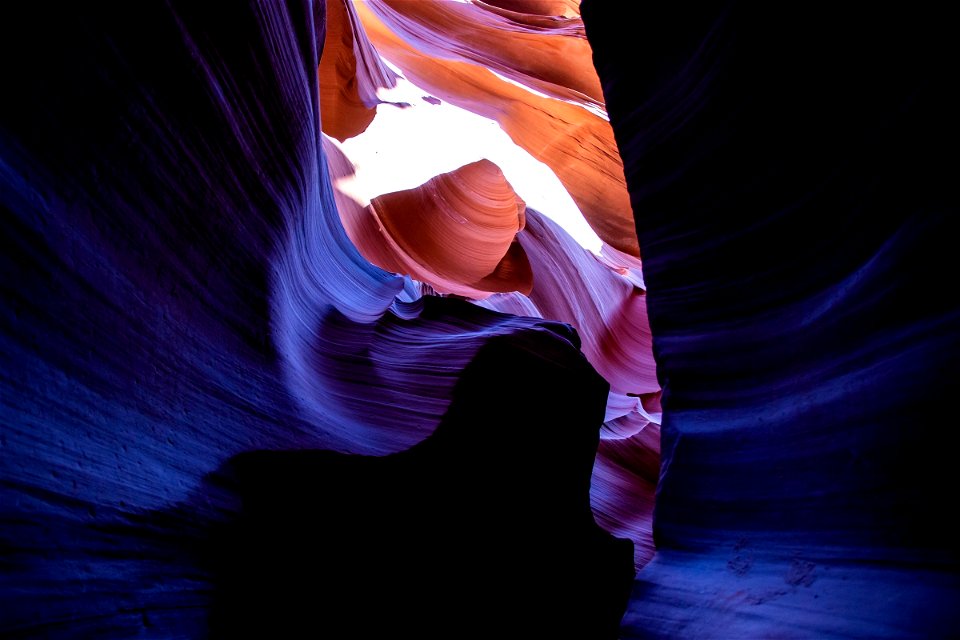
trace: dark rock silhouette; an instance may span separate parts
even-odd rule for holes
[[[232,461],[243,505],[238,519],[214,543],[217,565],[212,624],[216,636],[330,634],[340,637],[371,637],[407,633],[422,637],[522,635],[615,638],[633,576],[631,542],[612,538],[595,524],[589,506],[589,484],[607,386],[565,341],[543,334],[529,337],[524,345],[498,338],[481,349],[456,386],[453,406],[434,435],[410,450],[381,458],[312,451],[247,453]],[[493,379],[543,403],[515,403],[511,412],[489,398]]]
[[[953,452],[944,444],[960,377],[960,290],[953,285],[957,206],[950,159],[957,150],[957,97],[950,85],[957,44],[945,17],[914,6],[907,10],[813,6],[787,14],[771,6],[732,2],[695,12],[664,3],[621,5],[587,0],[581,9],[625,169],[644,265],[649,315],[663,394],[662,463],[655,515],[656,559],[640,572],[624,626],[624,637],[940,637],[960,634],[957,528],[951,513]]]
[[[583,359],[575,334],[564,325],[498,314],[454,299],[394,300],[406,283],[365,263],[340,229],[320,140],[316,46],[323,41],[324,3],[149,3],[12,7],[0,24],[2,56],[11,63],[0,108],[0,289],[0,635],[7,637],[250,637],[297,637],[312,628],[357,638],[385,628],[456,637],[512,619],[528,630],[579,629],[585,637],[614,636],[633,572],[629,542],[617,542],[596,527],[589,511],[589,477],[607,387]],[[348,457],[316,450],[399,452],[419,443],[412,452],[383,459]],[[508,343],[477,355],[495,336],[507,336]]]

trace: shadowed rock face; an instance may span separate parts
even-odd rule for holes
[[[610,385],[599,452],[592,480],[591,497],[595,515],[606,530],[634,541],[638,568],[649,561],[653,553],[652,526],[653,497],[659,471],[659,387],[652,355],[651,337],[647,321],[644,290],[638,286],[639,261],[623,255],[606,260],[583,249],[555,223],[534,210],[527,209],[526,228],[517,236],[532,265],[534,286],[529,298],[518,294],[491,297],[479,304],[502,311],[555,319],[570,323],[578,332],[585,356]],[[611,268],[617,263],[629,266]]]
[[[960,634],[958,569],[949,422],[958,383],[960,301],[952,281],[956,207],[952,155],[957,147],[952,62],[957,56],[946,17],[828,10],[788,16],[735,4],[703,12],[644,4],[589,2],[582,8],[604,94],[583,57],[588,48],[575,4],[566,0],[331,3],[277,5],[166,2],[8,9],[0,34],[7,96],[0,103],[0,291],[0,635],[14,637],[372,636],[613,638],[619,637],[928,637]],[[608,245],[600,257],[584,253],[552,223],[520,204],[494,166],[481,162],[377,202],[395,240],[475,297],[498,291],[479,304],[429,294],[432,287],[379,269],[363,258],[410,275],[388,260],[364,207],[330,185],[353,169],[321,131],[341,139],[361,133],[373,117],[377,88],[393,81],[374,44],[436,96],[497,119],[515,140],[553,167]],[[478,258],[462,262],[436,237],[414,237],[402,221],[409,213],[476,216],[485,194],[495,221]],[[664,437],[656,510],[656,556],[650,542],[652,493],[659,464],[661,411]],[[590,507],[604,529],[639,541],[633,561],[646,565],[633,583],[630,546],[597,528]],[[427,192],[460,201],[443,208]]]
[[[351,187],[354,165],[337,144],[324,140],[338,211],[349,238],[367,260],[387,270],[408,275],[433,292],[469,297],[484,307],[507,313],[566,322],[578,330],[586,357],[611,386],[591,495],[595,515],[607,530],[634,540],[636,566],[643,566],[653,555],[652,509],[659,464],[659,391],[645,306],[644,284],[639,259],[605,244],[599,255],[583,250],[565,231],[535,210],[523,211],[497,167],[488,161],[475,162],[433,178],[417,187],[377,196]],[[587,187],[608,200],[605,207],[584,209],[596,229],[607,226],[606,240],[631,252],[635,233],[624,182],[608,180],[622,173],[609,124],[604,120],[601,90],[580,18],[502,10],[483,3],[389,2],[357,4],[358,15],[383,53],[419,82],[450,94],[456,103],[498,120],[516,141],[538,157],[552,163],[575,195]],[[300,354],[322,344],[306,333],[307,348],[293,348],[298,387],[321,416],[326,412],[325,385],[317,385],[316,367],[302,366]],[[379,142],[387,148],[396,143],[385,135]],[[367,410],[366,400],[359,403],[359,412]],[[433,353],[420,361],[433,364]],[[356,85],[365,83],[358,71]]]
[[[0,180],[4,250],[0,255],[3,304],[0,319],[0,635],[19,637],[238,637],[247,629],[296,638],[296,631],[368,624],[350,637],[396,627],[449,637],[520,614],[529,636],[564,628],[588,637],[614,637],[632,573],[630,545],[598,530],[590,515],[588,481],[608,388],[579,353],[579,338],[563,323],[504,315],[456,299],[420,296],[414,284],[363,261],[340,226],[321,138],[316,46],[325,39],[323,3],[284,6],[147,3],[109,7],[30,8],[3,23],[3,56],[18,61],[5,80],[13,98],[0,103]],[[381,459],[338,456],[332,452],[371,455],[398,454]],[[397,588],[391,565],[410,577]],[[325,607],[307,595],[331,597]]]
[[[786,16],[733,2],[710,13],[584,1],[582,12],[625,168],[643,258],[649,313],[663,394],[663,456],[655,519],[656,559],[640,572],[624,626],[623,637],[926,637],[958,634],[957,528],[948,507],[954,486],[950,451],[942,446],[958,384],[958,290],[951,282],[957,199],[946,164],[956,148],[956,97],[949,88],[956,39],[942,31],[944,18],[903,12],[813,10]]]
[[[615,639],[633,575],[631,543],[611,537],[594,523],[587,494],[599,434],[593,426],[601,417],[607,386],[564,339],[542,332],[489,342],[462,374],[450,409],[437,431],[426,441],[404,452],[384,457],[349,456],[330,452],[259,452],[242,455],[232,462],[243,504],[239,517],[214,543],[220,560],[215,576],[214,629],[219,635],[286,633],[378,637],[402,633],[441,639],[460,633],[490,637],[505,631],[537,637],[565,636]],[[516,404],[516,411],[507,412],[489,397],[491,380],[554,400],[546,411],[533,404]]]

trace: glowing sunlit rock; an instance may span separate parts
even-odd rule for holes
[[[382,87],[392,87],[395,83],[395,74],[385,66],[369,41],[349,0],[328,0],[327,7],[326,36],[318,69],[320,104],[324,133],[341,141],[357,135],[366,129],[376,114],[376,108],[380,101],[377,97],[377,90]]]
[[[338,208],[348,234],[367,259],[384,269],[409,276],[429,284],[437,291],[481,299],[493,292],[521,291],[528,294],[532,285],[532,275],[523,249],[514,237],[524,226],[525,205],[514,192],[497,166],[488,161],[482,160],[436,177],[413,189],[378,196],[366,207],[362,207],[346,195],[338,192]],[[344,175],[344,157],[332,148],[331,156],[339,164],[339,175]]]
[[[565,72],[539,73],[556,81],[548,82],[527,72],[496,73],[477,61],[506,72],[505,55],[493,53],[528,36],[548,49],[567,41],[586,43],[581,29],[552,32],[527,27],[473,5],[457,3],[407,3],[359,2],[354,5],[373,43],[381,54],[399,67],[412,81],[444,100],[494,120],[523,148],[552,168],[596,232],[606,243],[632,255],[639,255],[631,209],[618,153],[611,126],[597,109],[597,101],[560,84],[585,75],[576,71],[589,64],[588,47],[583,47],[572,62],[573,75],[565,78]],[[468,35],[474,31],[490,44],[478,44],[476,50],[466,42],[444,36],[446,29],[432,30],[443,24],[449,25],[454,21],[477,25],[464,27]],[[595,82],[581,85],[582,91],[595,92]],[[566,93],[564,100],[551,96]],[[505,45],[503,33],[511,34]],[[522,56],[522,49],[513,55]]]

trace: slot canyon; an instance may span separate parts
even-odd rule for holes
[[[956,285],[958,102],[951,70],[960,58],[948,8],[821,5],[785,6],[731,1],[699,6],[590,0],[145,0],[127,3],[14,3],[0,27],[6,78],[0,110],[0,637],[8,638],[941,638],[960,636],[960,561],[950,416],[960,392],[960,287]]]

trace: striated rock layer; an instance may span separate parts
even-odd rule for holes
[[[379,55],[370,42],[349,0],[330,0],[326,5],[326,24],[324,41],[320,47],[324,54],[319,60],[318,71],[320,108],[323,114],[322,127],[324,133],[341,141],[364,132],[376,114],[376,108],[380,101],[377,96],[377,89],[395,86],[396,74],[384,65]]]
[[[450,103],[498,122],[516,143],[554,171],[593,229],[607,244],[632,255],[639,255],[622,168],[610,126],[604,117],[579,18],[562,19],[551,25],[531,25],[472,4],[439,2],[382,2],[378,0],[354,4],[368,35],[380,53],[403,70],[411,81]],[[557,66],[557,57],[567,61]]]
[[[577,330],[585,357],[610,384],[600,446],[591,486],[592,505],[599,522],[610,532],[634,540],[637,566],[643,566],[653,555],[652,520],[654,490],[659,469],[659,386],[656,379],[645,306],[645,296],[629,267],[614,268],[578,245],[557,225],[534,210],[527,209],[527,226],[517,237],[531,263],[534,285],[529,297],[517,293],[492,297],[481,302],[483,306],[505,312],[548,318],[568,323]],[[636,270],[640,263],[628,258]]]
[[[410,276],[438,292],[468,297],[493,310],[566,322],[578,330],[586,357],[611,385],[602,438],[623,440],[601,448],[611,454],[610,460],[600,456],[590,491],[594,512],[607,530],[633,539],[638,567],[652,558],[652,506],[659,461],[659,393],[646,314],[641,267],[638,259],[607,245],[599,259],[583,250],[557,225],[528,209],[529,226],[518,225],[509,186],[491,163],[483,161],[434,178],[419,187],[378,197],[367,207],[337,188],[337,204],[348,235],[367,259],[385,269]],[[571,191],[599,187],[604,196],[621,199],[599,218],[604,225],[617,215],[626,223],[622,228],[609,227],[605,239],[630,252],[634,234],[624,186],[596,179],[597,166],[619,176],[621,164],[613,151],[612,133],[603,116],[601,91],[579,17],[552,17],[495,8],[482,3],[389,2],[356,5],[374,41],[412,78],[468,109],[495,118],[526,149],[550,163],[549,145],[563,146],[569,153],[555,169],[567,178]],[[334,167],[335,185],[354,175],[350,162],[332,142],[325,145]],[[609,161],[597,159],[583,126],[602,135]],[[530,115],[529,130],[518,138],[516,124],[508,117],[519,110]],[[445,77],[451,82],[446,88],[434,86]]]
[[[695,12],[669,5],[607,3],[587,0],[581,8],[625,168],[643,256],[648,308],[663,395],[662,460],[655,516],[656,558],[639,573],[622,631],[624,638],[839,637],[951,637],[960,633],[957,528],[950,507],[955,486],[948,422],[960,377],[960,299],[952,282],[957,200],[949,159],[957,150],[957,99],[949,80],[957,51],[946,18],[911,10],[812,8],[785,18],[778,9],[729,3],[714,10]]]
[[[582,13],[567,0],[501,0],[469,3],[331,0],[278,6],[156,2],[111,6],[28,7],[3,22],[0,46],[9,65],[0,112],[0,289],[0,635],[6,637],[499,636],[608,638],[621,637],[948,637],[960,634],[960,585],[948,417],[960,378],[960,300],[951,278],[957,207],[951,158],[958,143],[949,16],[813,8],[795,15],[734,3],[708,10],[587,1]],[[331,184],[354,170],[332,139],[361,135],[375,114],[378,89],[394,82],[375,47],[430,93],[498,121],[513,139],[554,169],[608,245],[595,257],[518,197],[493,163],[478,161],[405,190],[358,202]],[[592,48],[602,86],[586,62]]]
[[[431,285],[437,292],[482,299],[493,292],[517,291],[529,294],[532,287],[532,274],[524,250],[514,237],[525,225],[525,204],[515,193],[499,168],[488,160],[481,160],[435,177],[417,188],[376,196],[367,208],[348,201],[348,196],[338,192],[337,203],[346,232],[360,252],[371,262],[389,271],[406,275]],[[342,163],[350,162],[329,144],[328,151]],[[349,175],[347,167],[340,175]]]
[[[235,637],[242,635],[377,637],[385,630],[448,638],[454,625],[491,634],[511,624],[524,634],[614,637],[632,577],[630,545],[598,529],[590,512],[589,475],[609,388],[581,354],[579,337],[564,323],[501,314],[457,299],[423,295],[425,288],[367,263],[341,227],[333,189],[322,137],[317,45],[324,41],[324,3],[219,7],[205,3],[147,2],[107,7],[22,8],[29,14],[2,22],[4,59],[25,61],[10,68],[0,112],[0,197],[5,248],[0,257],[3,304],[0,319],[0,635],[22,637]],[[504,196],[495,211],[504,215],[503,244],[522,226],[520,204]]]

